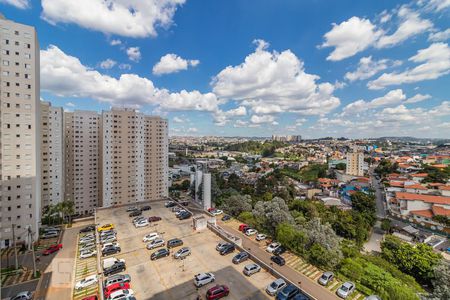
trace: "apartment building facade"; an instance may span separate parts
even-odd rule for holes
[[[64,157],[63,148],[64,150],[63,138],[64,134],[63,129],[63,111],[62,107],[57,107],[51,106],[50,102],[41,101],[41,152],[42,156],[41,165],[41,192],[42,208],[43,208],[49,205],[56,205],[64,200]]]
[[[33,27],[13,22],[0,15],[0,84],[1,88],[0,103],[0,160],[0,195],[1,199],[0,216],[0,247],[3,248],[13,245],[13,226],[16,241],[30,243],[27,239],[27,233],[29,226],[36,234],[39,228],[41,204],[41,182],[40,159],[41,152],[40,117],[40,77],[39,45],[36,32]],[[36,240],[38,235],[34,234],[32,239]]]
[[[102,111],[102,138],[101,142],[102,148],[101,185],[102,195],[100,205],[104,207],[160,199],[168,196],[168,127],[167,120],[159,117],[145,115],[132,109],[120,108],[112,108],[111,111]]]
[[[347,175],[356,176],[364,176],[364,154],[361,152],[348,152],[346,156],[346,173]]]
[[[100,195],[100,139],[101,135],[100,130],[100,116],[97,112],[91,111],[77,111],[71,112],[64,112],[64,154],[65,158],[64,163],[65,167],[64,182],[64,190],[65,200],[74,201],[75,213],[82,215],[93,213],[94,209],[98,206]]]

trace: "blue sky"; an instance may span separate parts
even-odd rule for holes
[[[170,135],[212,135],[269,136],[273,134],[298,134],[308,137],[334,136],[366,137],[411,135],[421,137],[450,137],[450,49],[448,45],[450,34],[450,0],[388,1],[262,0],[254,1],[236,0],[214,1],[172,0],[110,0],[107,5],[104,0],[0,0],[0,11],[9,19],[34,26],[37,30],[41,49],[41,97],[67,110],[87,109],[100,111],[115,106],[131,106],[149,114],[160,114],[170,119]]]

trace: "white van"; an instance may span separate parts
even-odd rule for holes
[[[114,257],[110,257],[103,260],[102,265],[103,269],[109,268],[117,262],[124,262],[125,264],[125,260],[123,259],[118,259]]]

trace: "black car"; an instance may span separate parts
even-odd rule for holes
[[[285,265],[285,259],[283,257],[276,255],[275,255],[271,257],[271,260],[278,265],[281,266]]]
[[[291,284],[289,284],[280,291],[278,293],[276,297],[276,300],[289,300],[293,299],[296,295],[300,293],[300,291],[298,288]]]
[[[221,255],[224,255],[234,252],[235,248],[236,247],[232,244],[229,244],[225,246],[220,252]]]
[[[121,248],[113,245],[107,247],[102,250],[102,256],[105,256],[118,253],[121,252]]]
[[[183,245],[183,241],[181,239],[175,238],[173,239],[172,239],[168,241],[167,242],[167,248],[172,248],[177,247]]]
[[[160,259],[158,258],[166,257],[170,255],[170,251],[168,249],[164,248],[163,248],[161,249],[160,249],[151,254],[151,255],[150,259],[153,260]]]
[[[280,255],[286,252],[287,249],[283,246],[281,246],[277,248],[273,251],[274,256],[275,255]]]
[[[142,215],[142,211],[140,210],[134,210],[136,211],[132,211],[129,215],[129,217],[134,217]]]
[[[232,261],[234,264],[238,264],[248,259],[249,259],[249,254],[246,252],[241,252],[239,253],[233,257]]]
[[[178,214],[178,219],[181,220],[189,219],[191,217],[191,213],[187,212],[185,212],[181,213],[179,216]]]
[[[228,215],[224,215],[221,219],[222,221],[226,221],[231,220],[231,216]]]
[[[104,271],[104,275],[107,276],[121,272],[126,270],[126,266],[124,262],[120,261],[119,261],[115,263],[110,267],[105,269]]]
[[[142,211],[147,211],[151,209],[151,206],[147,205],[143,206],[139,209]]]
[[[168,202],[166,202],[165,205],[166,208],[168,208],[176,206],[176,203],[172,201]]]
[[[88,226],[87,226],[83,228],[79,231],[81,233],[85,233],[90,232],[95,230],[95,225],[90,225]]]

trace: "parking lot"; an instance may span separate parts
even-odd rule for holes
[[[79,246],[77,246],[75,261],[75,265],[74,284],[85,278],[89,276],[97,274],[97,260],[96,256],[91,257],[82,259],[80,257],[80,253]],[[74,290],[73,296],[73,300],[80,300],[89,296],[97,295],[98,289],[98,285],[92,285],[80,290]],[[81,233],[77,236],[78,240],[87,235]]]
[[[231,261],[234,254],[222,256],[215,250],[217,243],[223,240],[207,229],[200,232],[195,232],[192,227],[192,219],[179,221],[169,208],[164,208],[164,202],[151,203],[152,210],[142,212],[145,217],[158,216],[163,220],[142,228],[135,228],[125,207],[97,210],[97,224],[113,223],[117,232],[117,236],[122,252],[111,256],[121,259],[125,259],[127,268],[125,272],[131,276],[131,287],[134,291],[137,299],[195,299],[199,296],[204,299],[207,290],[216,284],[226,284],[230,289],[230,294],[226,299],[267,299],[271,298],[264,291],[266,286],[275,279],[264,269],[250,277],[245,276],[242,272],[245,265],[252,261],[244,262],[235,266]],[[192,254],[183,260],[177,260],[170,256],[151,261],[149,256],[159,248],[152,250],[147,250],[142,240],[143,236],[152,232],[158,232],[165,241],[174,238],[183,239],[184,245],[191,248]],[[193,284],[194,275],[203,272],[213,272],[216,278],[215,283],[211,283],[198,289]],[[171,250],[171,254],[177,251],[180,247]]]

